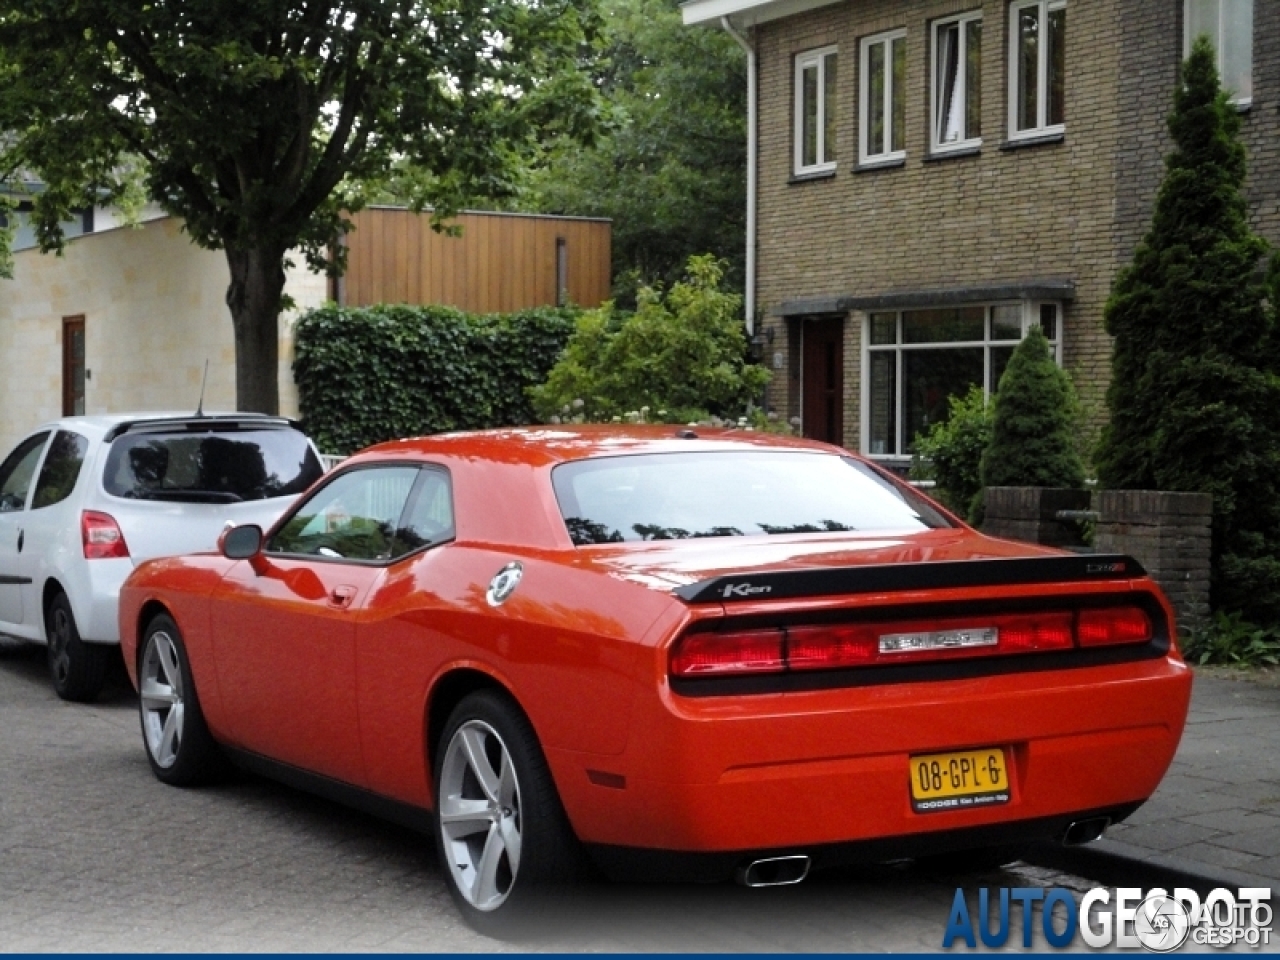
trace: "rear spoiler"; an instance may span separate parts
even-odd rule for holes
[[[112,427],[105,435],[104,442],[110,443],[125,433],[147,433],[184,431],[194,432],[279,429],[290,427],[300,429],[299,422],[290,418],[242,413],[233,415],[220,415],[216,414],[163,419],[145,419],[121,422]]]
[[[890,564],[733,574],[708,579],[674,589],[673,594],[688,603],[695,604],[748,600],[777,599],[970,587],[982,587],[1078,581],[1118,580],[1146,576],[1145,568],[1132,557],[1118,554],[1035,557]]]

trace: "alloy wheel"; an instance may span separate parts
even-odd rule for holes
[[[177,649],[172,637],[164,630],[157,630],[149,636],[140,671],[140,698],[146,744],[153,760],[160,768],[169,768],[175,763],[182,744],[185,710],[183,677]]]
[[[456,887],[467,903],[480,911],[493,911],[502,905],[511,893],[519,870],[522,846],[522,827],[519,783],[510,752],[493,727],[474,718],[461,725],[450,740],[441,768],[439,823],[447,863]]]

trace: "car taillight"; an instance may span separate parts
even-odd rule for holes
[[[809,671],[938,661],[1065,650],[1111,644],[1150,642],[1154,635],[1150,617],[1136,606],[1081,611],[1078,615],[1068,611],[1027,614],[979,615],[965,618],[862,624],[814,625],[722,633],[690,633],[681,638],[674,647],[670,663],[671,674],[677,678]]]
[[[1136,607],[1117,607],[1080,611],[1077,632],[1080,646],[1085,647],[1146,643],[1153,638],[1152,622],[1146,612]]]
[[[780,629],[721,634],[707,633],[687,635],[672,656],[671,669],[673,674],[679,676],[704,676],[779,673],[785,670],[782,645],[783,635]]]
[[[81,527],[84,557],[88,559],[101,559],[128,558],[130,554],[122,532],[115,519],[108,514],[85,510],[81,516]]]

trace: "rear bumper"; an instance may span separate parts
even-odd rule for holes
[[[547,750],[570,819],[584,842],[606,847],[743,855],[743,851],[807,850],[893,839],[892,851],[920,842],[935,850],[938,838],[959,831],[990,831],[1002,837],[1018,823],[1036,823],[1035,835],[1042,839],[1093,810],[1130,810],[1152,794],[1173,758],[1186,718],[1192,677],[1183,663],[1172,658],[1075,670],[1003,675],[977,679],[767,695],[685,699],[667,693],[637,704],[631,741],[621,757],[605,757]],[[912,810],[909,788],[911,755],[983,747],[1004,747],[1010,772],[1010,800],[999,805],[921,813]]]
[[[85,642],[99,644],[119,644],[118,603],[121,586],[135,566],[130,558],[110,559],[80,560],[66,575],[66,587],[81,638]]]

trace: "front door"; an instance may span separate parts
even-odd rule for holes
[[[838,445],[843,444],[843,347],[844,319],[815,319],[804,323],[802,335],[803,381],[802,429],[804,437]]]
[[[34,636],[29,628],[24,628],[23,586],[31,582],[21,555],[26,545],[25,524],[30,491],[35,479],[35,472],[48,435],[46,431],[27,438],[0,464],[0,625],[11,625],[12,631],[23,636]]]
[[[356,622],[371,589],[386,573],[402,511],[417,474],[416,467],[374,466],[347,470],[310,495],[275,533],[260,557],[234,565],[214,594],[212,632],[221,696],[236,742],[255,753],[350,784],[365,785],[356,696]]]

